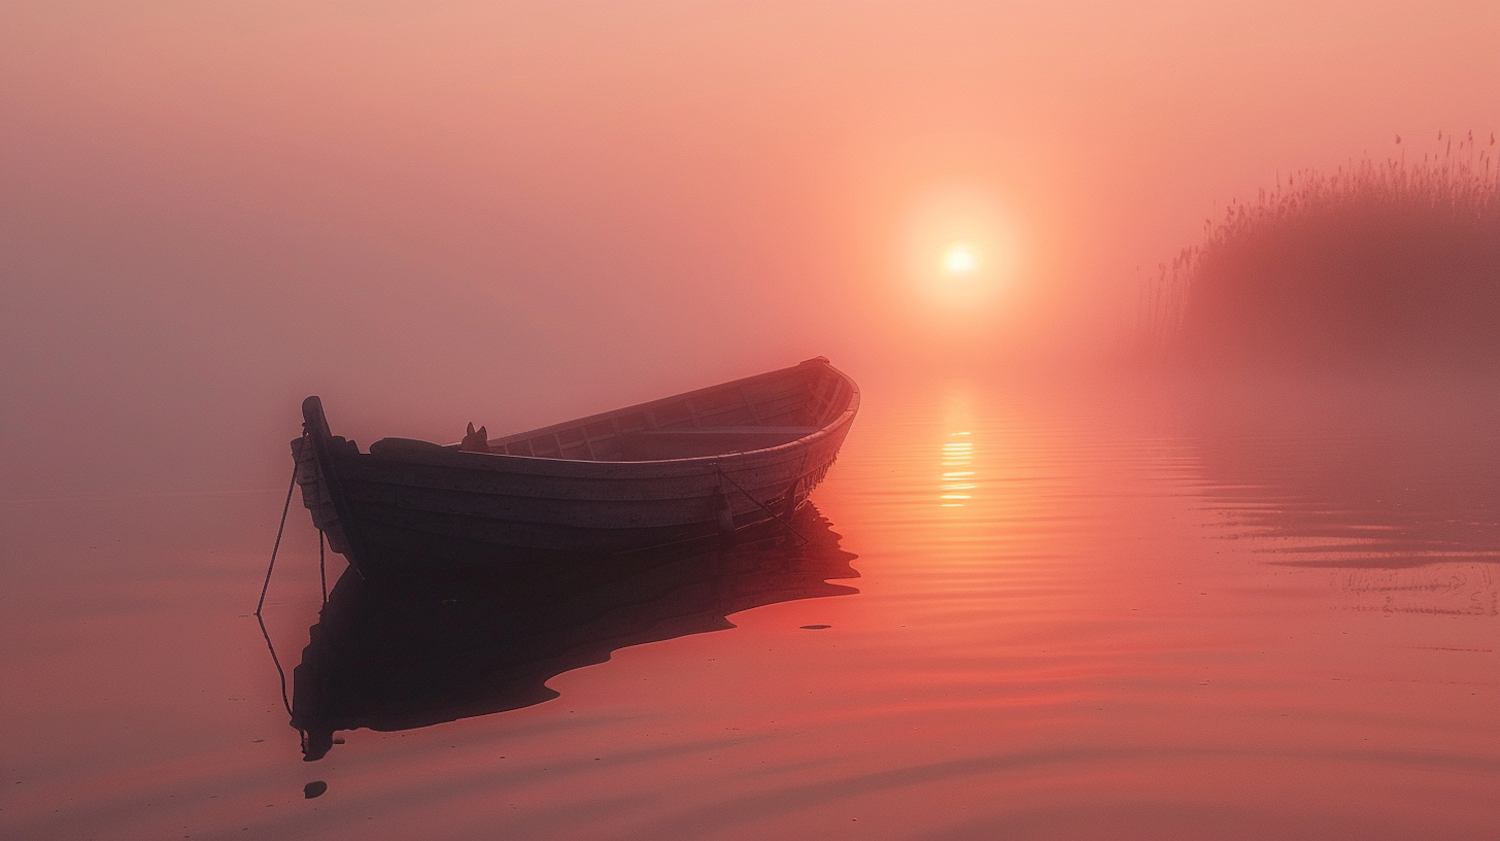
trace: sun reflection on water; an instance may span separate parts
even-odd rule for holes
[[[971,492],[975,487],[974,481],[975,473],[971,468],[973,464],[973,445],[970,431],[958,431],[950,434],[950,440],[942,445],[942,465],[943,469],[940,500],[942,507],[961,507],[972,498]]]

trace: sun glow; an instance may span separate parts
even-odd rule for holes
[[[903,239],[905,274],[916,290],[943,309],[977,312],[1009,291],[1018,268],[1020,250],[1016,224],[1008,211],[986,190],[970,185],[932,189],[914,198]]]
[[[960,275],[972,273],[978,267],[978,259],[972,250],[963,245],[955,245],[948,250],[943,261],[945,268],[951,274]]]

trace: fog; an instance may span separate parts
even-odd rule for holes
[[[121,4],[5,3],[0,17],[0,500],[237,491],[282,485],[302,396],[321,394],[337,431],[365,443],[387,434],[455,441],[471,419],[498,434],[825,355],[877,393],[880,379],[967,367],[1046,375],[1107,359],[1135,315],[1139,266],[1153,266],[1202,235],[1204,219],[1293,170],[1388,154],[1393,136],[1500,127],[1500,5],[1474,4],[649,3]],[[1006,253],[971,298],[938,296],[910,255],[960,235]],[[992,220],[972,232],[956,216]]]

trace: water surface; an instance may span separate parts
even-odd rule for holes
[[[1500,834],[1500,449],[1494,397],[1467,387],[1397,401],[1381,388],[1221,388],[1209,394],[1108,385],[1042,391],[961,378],[915,384],[865,382],[865,406],[841,458],[799,523],[808,542],[784,536],[568,584],[576,591],[431,591],[394,604],[369,597],[332,564],[330,615],[320,624],[316,536],[298,509],[265,615],[286,678],[287,697],[252,611],[282,492],[4,502],[4,781],[0,827],[8,838],[506,837],[564,839],[774,838],[1493,838]],[[308,762],[288,708],[319,738]],[[327,792],[308,800],[303,786],[318,780]]]

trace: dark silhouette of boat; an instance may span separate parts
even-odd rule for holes
[[[829,582],[859,576],[829,525],[810,504],[801,508],[793,521],[802,539],[771,523],[750,528],[736,539],[625,555],[606,564],[564,563],[529,568],[525,575],[423,577],[404,587],[381,587],[348,570],[335,585],[293,676],[292,723],[303,735],[304,758],[315,761],[332,748],[334,732],[362,728],[397,731],[525,707],[558,697],[545,681],[563,672],[606,661],[618,648],[735,627],[726,617],[741,610],[781,602],[854,593],[854,588]]]
[[[859,409],[859,391],[853,381],[820,357],[798,365],[622,409],[494,439],[475,432],[459,444],[442,445],[400,438],[379,439],[363,454],[354,442],[332,435],[319,397],[310,397],[303,403],[304,435],[292,444],[305,505],[333,548],[366,577],[453,565],[512,568],[559,556],[593,557],[713,537],[764,521],[787,521],[832,465]]]

